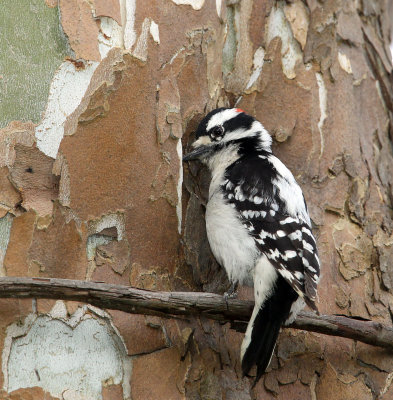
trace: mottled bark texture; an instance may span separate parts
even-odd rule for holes
[[[393,6],[389,0],[300,0],[284,1],[262,0],[107,0],[45,0],[54,22],[37,18],[31,26],[19,21],[24,37],[29,37],[29,29],[39,29],[40,35],[54,31],[50,24],[60,22],[54,13],[59,12],[62,34],[53,35],[63,44],[47,42],[53,62],[69,54],[56,71],[49,86],[46,74],[41,85],[16,86],[21,101],[34,90],[48,93],[48,105],[38,113],[35,106],[30,118],[15,121],[15,112],[1,116],[0,155],[0,275],[91,280],[163,291],[199,291],[223,293],[229,282],[211,255],[205,234],[204,212],[209,176],[199,165],[181,166],[182,144],[187,148],[200,117],[217,106],[238,106],[257,117],[275,137],[274,151],[294,173],[305,194],[319,247],[322,269],[318,306],[322,313],[355,316],[391,325],[393,309],[393,236],[392,67],[389,47]],[[387,400],[393,398],[393,358],[391,352],[354,341],[296,330],[282,330],[268,373],[252,390],[249,379],[241,377],[239,350],[243,334],[217,322],[201,318],[190,321],[127,314],[120,311],[107,311],[70,301],[0,299],[1,398],[126,399],[232,399]],[[36,62],[36,46],[45,46],[46,40],[34,40],[24,51],[22,75]],[[26,12],[40,14],[44,1],[26,1]],[[12,33],[6,36],[11,54],[24,39]],[[0,85],[16,84],[7,73],[14,70],[10,64],[0,75]],[[253,290],[241,287],[239,299],[251,299]]]

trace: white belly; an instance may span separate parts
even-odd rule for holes
[[[225,269],[231,282],[237,282],[251,285],[253,280],[253,271],[256,260],[260,253],[256,247],[254,239],[250,237],[247,230],[241,223],[237,217],[235,209],[231,206],[225,203],[221,194],[218,190],[210,199],[207,205],[206,214],[206,224],[208,240],[212,251],[216,259]]]

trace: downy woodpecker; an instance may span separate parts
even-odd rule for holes
[[[320,270],[316,242],[311,231],[311,224],[302,190],[287,167],[271,151],[272,139],[261,123],[239,108],[220,108],[210,112],[198,125],[193,150],[182,159],[186,161],[198,159],[207,165],[212,175],[206,212],[206,228],[210,247],[219,264],[224,267],[233,286],[244,283],[254,283],[255,306],[241,347],[242,372],[247,375],[255,364],[257,368],[254,384],[258,381],[269,365],[281,326],[292,322],[305,303],[315,310],[316,293]]]

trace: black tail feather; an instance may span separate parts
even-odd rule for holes
[[[283,278],[279,275],[275,287],[270,295],[264,302],[260,308],[253,322],[253,326],[251,336],[251,340],[242,358],[242,366],[243,376],[247,375],[253,366],[257,365],[257,373],[253,385],[253,387],[264,373],[270,362],[275,346],[280,329],[282,325],[288,317],[292,304],[297,299],[298,295]]]

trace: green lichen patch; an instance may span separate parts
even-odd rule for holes
[[[66,56],[72,55],[67,40],[62,31],[60,23],[58,7],[51,8],[47,6],[43,0],[0,0],[0,19],[1,23],[0,36],[0,128],[6,126],[10,121],[15,120],[39,122],[45,108],[48,96],[50,84],[54,73]]]

